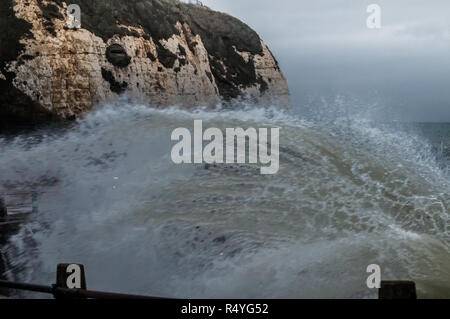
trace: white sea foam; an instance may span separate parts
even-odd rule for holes
[[[324,125],[303,120],[273,108],[254,108],[245,105],[235,110],[198,108],[191,110],[177,108],[157,109],[141,105],[129,105],[123,102],[101,107],[81,119],[72,127],[57,133],[42,133],[39,137],[21,136],[14,139],[0,139],[0,173],[3,192],[12,187],[26,188],[33,183],[40,193],[38,215],[15,236],[5,250],[10,264],[9,277],[44,284],[53,283],[56,263],[79,262],[86,264],[89,288],[178,297],[375,297],[376,293],[365,288],[367,264],[380,264],[385,279],[417,279],[420,293],[433,297],[438,288],[450,288],[450,278],[445,270],[450,258],[450,234],[448,209],[450,202],[448,180],[436,164],[426,143],[416,136],[359,119]],[[280,146],[280,172],[273,176],[261,176],[253,165],[222,165],[205,169],[200,165],[174,165],[170,159],[171,133],[174,128],[192,125],[193,119],[202,119],[205,125],[217,127],[281,127]]]

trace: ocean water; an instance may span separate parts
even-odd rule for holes
[[[189,111],[173,107],[165,110],[120,102],[100,107],[69,127],[0,136],[0,191],[6,193],[11,189],[34,190],[38,192],[38,210],[2,248],[7,270],[3,275],[9,279],[42,284],[53,284],[57,263],[82,262],[86,268],[88,289],[187,298],[377,298],[377,291],[368,289],[366,267],[371,264],[380,264],[383,280],[415,280],[420,298],[450,298],[450,183],[449,174],[450,124],[423,124],[379,123],[364,119],[347,117],[344,121],[323,122],[305,119],[270,108],[253,108],[245,105],[235,110],[209,110],[200,107]],[[261,175],[256,165],[219,165],[207,169],[202,165],[174,165],[171,160],[171,131],[178,127],[192,128],[194,119],[203,119],[203,127],[280,127],[280,169],[277,175]]]

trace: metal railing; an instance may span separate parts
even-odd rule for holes
[[[55,284],[48,286],[0,280],[0,288],[14,289],[41,293],[50,294],[56,299],[140,299],[155,300],[168,299],[166,298],[156,297],[139,295],[116,293],[100,291],[87,290],[84,270],[84,266],[81,264],[59,264],[57,267],[57,279]],[[76,276],[75,284],[74,286],[72,281]]]
[[[47,286],[32,284],[20,283],[0,280],[0,288],[6,288],[20,290],[50,294],[56,299],[147,299],[156,300],[165,299],[167,298],[154,297],[138,295],[115,293],[82,289],[72,289],[61,287],[55,285]]]

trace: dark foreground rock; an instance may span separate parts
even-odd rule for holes
[[[5,203],[3,199],[0,196],[0,218],[5,217],[7,214],[7,208]]]

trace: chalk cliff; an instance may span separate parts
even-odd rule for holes
[[[138,101],[160,107],[177,104],[186,107],[202,104],[213,105],[222,100],[228,101],[245,97],[257,103],[275,103],[283,107],[289,107],[289,92],[287,84],[275,58],[257,34],[245,24],[226,14],[213,11],[205,6],[181,3],[175,0],[73,0],[81,9],[81,28],[73,29],[67,8],[72,2],[41,0],[0,0],[0,117],[3,121],[38,122],[50,119],[73,119],[87,111],[97,104],[115,99],[122,93]]]

